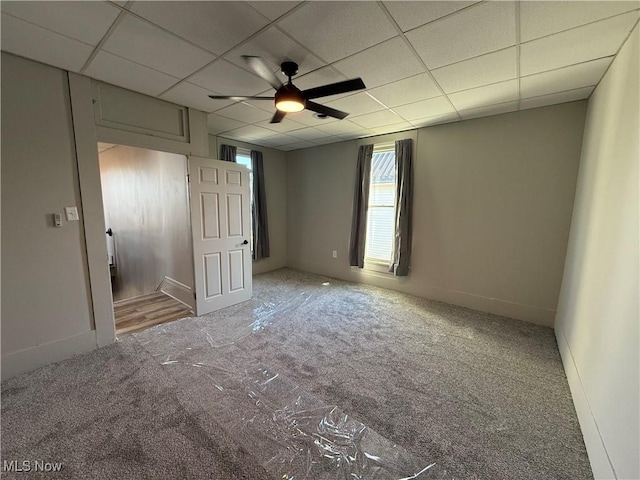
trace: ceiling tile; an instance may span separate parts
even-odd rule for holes
[[[429,74],[425,73],[417,75],[383,86],[369,90],[369,93],[388,107],[393,107],[431,98],[442,95],[437,86]]]
[[[515,7],[514,2],[501,1],[478,4],[450,16],[411,31],[406,36],[428,67],[432,69],[447,65],[500,49],[515,45],[516,41],[515,24]]]
[[[355,139],[360,138],[362,138],[375,135],[375,134],[376,133],[371,130],[367,129],[362,129],[361,131],[344,134],[337,135],[342,141]]]
[[[403,31],[404,32],[425,24],[464,8],[478,2],[477,1],[388,1],[383,3]]]
[[[319,119],[314,116],[314,112],[307,110],[303,110],[303,111],[290,114],[287,115],[287,118],[302,124],[305,126],[315,127],[319,125],[323,125],[337,121],[337,119],[330,118],[324,119]],[[318,103],[325,104],[326,102],[321,99],[317,99],[320,100]],[[332,97],[326,97],[329,98],[334,98]]]
[[[253,123],[272,118],[272,114],[261,109],[240,102],[216,111],[216,114],[247,123]]]
[[[518,100],[518,82],[516,79],[480,87],[459,92],[447,95],[457,110],[467,110],[479,107]]]
[[[332,66],[328,66],[302,76],[294,78],[295,85],[302,90],[308,89],[327,84],[335,83],[346,80],[348,78],[336,70]],[[331,101],[354,94],[352,91],[348,93],[323,97],[315,100],[322,101]]]
[[[174,33],[218,55],[222,54],[241,41],[246,39],[268,24],[268,20],[258,12],[243,2],[229,1],[138,1],[133,4],[132,11]]]
[[[302,129],[306,127],[305,125],[285,117],[281,122],[277,123],[270,123],[270,119],[256,123],[256,125],[276,132],[284,133]]]
[[[230,51],[224,58],[235,64],[246,68],[246,63],[242,57],[243,55],[256,56],[262,57],[265,61],[283,82],[286,81],[286,77],[280,72],[280,64],[287,60],[296,62],[299,67],[298,73],[301,75],[320,68],[325,64],[306,49],[292,40],[274,26],[266,30],[242,45]]]
[[[588,98],[596,87],[584,87],[578,89],[566,91],[549,95],[545,95],[537,97],[522,99],[520,103],[520,108],[521,110],[574,101]]]
[[[32,59],[70,71],[79,72],[82,67],[93,51],[93,47],[79,42],[3,13],[1,23],[1,42],[2,50]],[[6,2],[2,2],[3,7]]]
[[[288,131],[288,135],[303,140],[311,141],[315,139],[321,138],[327,136],[327,134],[315,128],[311,127],[305,128],[289,132]]]
[[[157,95],[171,86],[176,83],[179,79],[156,71],[149,68],[121,58],[106,52],[102,51],[98,53],[84,73],[89,76],[119,86],[153,96]]]
[[[415,127],[419,128],[436,125],[454,122],[459,121],[458,113],[447,113],[424,118],[417,120],[412,120],[411,122]]]
[[[215,56],[176,37],[150,24],[131,15],[127,14],[112,33],[103,46],[104,50],[135,62],[179,78],[187,76],[215,59]]]
[[[294,137],[281,133],[267,139],[270,144],[275,147],[280,147],[285,145],[289,145],[293,143],[300,142],[300,140]]]
[[[327,62],[333,62],[388,39],[396,35],[396,30],[379,7],[374,2],[340,1],[338,2],[309,2],[279,22],[280,26],[293,37],[317,55]]]
[[[106,2],[48,1],[35,1],[31,2],[19,1],[1,1],[0,5],[2,12],[17,17],[53,31],[92,45],[97,45],[119,14],[120,10]]]
[[[300,2],[288,1],[252,1],[246,2],[269,19],[273,21],[292,9],[297,6]]]
[[[485,55],[452,65],[435,70],[432,73],[436,80],[446,93],[448,93],[464,90],[511,79],[516,78],[517,71],[516,58],[516,47]]]
[[[241,96],[250,95],[254,95],[265,90],[268,86],[265,81],[252,73],[228,62],[223,60],[214,63],[189,78],[189,82],[211,90],[217,92],[222,95],[236,95]]]
[[[212,92],[187,82],[182,82],[165,93],[161,95],[161,98],[180,105],[196,108],[202,111],[209,112],[223,108],[226,106],[231,105],[236,102],[230,100],[215,100],[208,98],[208,94],[215,94]]]
[[[606,18],[622,13],[640,8],[640,4],[636,1],[526,1],[520,3],[521,35],[521,41],[524,42]]]
[[[443,96],[438,97],[394,108],[394,111],[405,119],[411,121],[419,119],[455,112],[449,101]]]
[[[374,133],[379,135],[398,132],[415,129],[413,125],[408,122],[403,122],[401,123],[393,124],[376,127],[370,128]]]
[[[459,113],[463,120],[501,114],[516,111],[518,108],[518,101],[508,102],[501,104],[481,107],[468,110],[460,111]]]
[[[325,124],[321,124],[317,125],[317,129],[330,135],[342,135],[349,134],[362,131],[364,129],[359,125],[357,125],[349,120],[345,119],[342,120]]]
[[[361,77],[368,88],[372,88],[424,72],[424,68],[402,38],[396,37],[338,62],[332,66],[349,78]],[[381,68],[380,59],[384,59],[383,69]]]
[[[538,74],[522,77],[520,81],[521,89],[521,97],[525,98],[550,94],[583,87],[594,86],[598,84],[612,61],[613,57],[604,58]]]
[[[364,128],[372,129],[375,127],[380,127],[385,125],[401,123],[405,121],[403,119],[393,112],[389,110],[384,110],[354,117],[349,117],[350,121]]]
[[[261,139],[265,138],[272,137],[274,132],[254,125],[248,125],[243,127],[225,132],[225,136],[229,138],[241,139],[241,140],[249,142],[252,140]]]
[[[239,128],[246,125],[245,123],[234,120],[214,114],[209,114],[207,117],[207,121],[208,129],[209,133],[215,134]]]
[[[284,146],[283,149],[288,150],[294,150],[304,148],[309,148],[317,145],[313,143],[308,141],[297,141],[297,142]]]
[[[377,102],[365,93],[361,92],[330,102],[326,102],[326,105],[330,106],[333,108],[344,111],[354,116],[370,113],[386,108]]]
[[[598,58],[614,55],[625,40],[638,19],[638,11],[628,13],[526,43],[521,45],[521,75],[527,75],[579,63]]]

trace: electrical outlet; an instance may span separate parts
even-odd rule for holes
[[[337,251],[333,250],[332,252],[332,256],[333,258],[337,258]]]

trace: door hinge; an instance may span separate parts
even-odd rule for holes
[[[196,293],[194,290],[193,294],[193,298],[196,299],[197,297],[196,298]]]
[[[190,174],[188,174],[186,175],[187,181],[188,182],[190,183]]]

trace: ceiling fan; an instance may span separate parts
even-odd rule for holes
[[[348,113],[313,102],[312,99],[359,90],[367,88],[361,78],[353,79],[325,85],[305,90],[300,90],[293,84],[291,78],[298,73],[298,65],[291,61],[286,61],[281,64],[281,71],[288,79],[287,83],[282,83],[259,56],[243,56],[249,67],[259,76],[270,84],[276,90],[275,97],[259,96],[226,96],[208,95],[213,99],[250,100],[275,100],[275,106],[277,110],[270,123],[280,123],[287,113],[298,112],[306,109],[314,112],[321,117],[333,117],[339,119],[343,119],[348,116]]]

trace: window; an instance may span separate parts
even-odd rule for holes
[[[249,172],[250,199],[251,203],[251,212],[253,212],[254,195],[253,188],[253,176],[251,154],[249,150],[241,148],[238,148],[236,154],[236,163],[244,166],[248,168]],[[250,244],[252,253],[253,253],[253,220],[251,226]]]
[[[396,183],[395,150],[394,144],[375,145],[372,158],[371,169],[369,198],[367,216],[367,230],[365,250],[365,262],[383,264],[388,265],[391,261],[394,244],[394,238]]]

